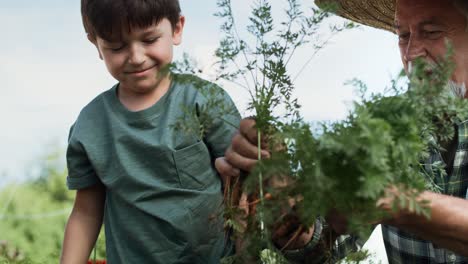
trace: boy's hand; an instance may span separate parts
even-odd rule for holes
[[[238,177],[241,171],[249,172],[253,170],[258,161],[258,135],[255,127],[256,123],[253,118],[246,118],[241,121],[239,130],[233,137],[231,145],[225,152],[225,156],[215,160],[215,166],[224,183],[228,177]],[[286,217],[285,221],[278,223],[274,229],[273,241],[276,245],[285,249],[290,249],[301,248],[310,241],[313,233],[314,227],[307,229],[298,230],[299,225],[297,216],[291,215],[291,217]],[[244,217],[249,214],[248,206],[246,201],[247,195],[243,193],[239,202],[239,206],[245,213]],[[270,157],[270,153],[267,149],[268,143],[264,139],[261,143],[261,153],[262,159],[266,159]]]
[[[253,169],[256,164],[258,160],[257,130],[255,127],[256,123],[254,119],[250,118],[244,118],[240,123],[240,127],[238,132],[233,137],[231,146],[226,150],[225,157],[227,162],[233,167],[244,171],[249,172]],[[266,150],[267,142],[262,142],[262,150],[261,152],[262,158],[270,158],[270,153]]]
[[[230,164],[227,161],[225,157],[220,157],[215,160],[215,167],[219,174],[223,183],[223,185],[225,184],[228,177],[239,177],[240,175],[240,170],[234,167]]]
[[[215,160],[215,167],[222,179],[225,184],[228,177],[239,177],[241,170],[248,172],[252,170],[258,161],[257,135],[257,131],[255,128],[255,120],[252,118],[245,118],[240,123],[240,128],[233,137],[231,144],[225,153],[225,157],[220,157]],[[270,153],[265,148],[267,142],[262,142],[262,158],[270,158]]]

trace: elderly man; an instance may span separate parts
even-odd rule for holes
[[[446,150],[431,157],[432,162],[440,160],[446,164],[447,175],[441,185],[442,194],[425,191],[420,197],[429,201],[432,214],[430,220],[413,212],[403,209],[391,219],[382,220],[383,236],[389,263],[468,263],[468,160],[467,156],[468,146],[468,122],[458,125],[458,133],[454,140],[446,145]],[[465,88],[468,84],[468,0],[315,0],[319,6],[325,3],[338,3],[337,14],[360,23],[394,32],[398,35],[398,42],[404,67],[407,72],[411,70],[411,62],[420,57],[429,63],[436,63],[447,53],[447,42],[451,43],[454,51],[453,60],[456,67],[451,79],[452,87],[456,87],[457,94],[465,97]],[[232,141],[232,146],[226,151],[225,160],[219,160],[216,166],[223,176],[237,175],[239,170],[250,171],[255,165],[257,156],[255,124],[254,120],[246,119],[241,122],[240,133],[236,134]],[[296,249],[291,251],[296,259],[304,258],[300,262],[312,259],[302,256],[319,256],[323,243],[317,243],[325,237],[320,233],[324,226],[318,222],[308,233],[303,233],[299,242],[295,245]],[[334,252],[343,252],[349,245],[350,239],[337,239]],[[335,221],[329,221],[329,226],[339,233],[343,230]],[[388,207],[386,199],[382,199],[381,208]],[[264,149],[262,155],[267,157],[269,153]]]

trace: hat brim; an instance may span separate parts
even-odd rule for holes
[[[321,8],[333,6],[335,8],[332,12],[340,16],[361,24],[367,25],[376,28],[383,29],[388,31],[395,32],[394,22],[395,10],[395,0],[315,0],[316,5]]]

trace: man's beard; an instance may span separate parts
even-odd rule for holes
[[[445,87],[453,96],[461,98],[464,98],[466,93],[466,87],[464,83],[460,84],[458,84],[451,80],[450,79]]]
[[[449,80],[445,86],[445,88],[449,93],[455,97],[464,98],[465,98],[466,92],[466,87],[465,83],[458,84],[451,80]],[[429,71],[431,71],[436,70],[436,66],[437,67],[435,63],[427,62],[425,63],[427,63],[425,68]],[[412,62],[408,62],[408,73],[411,74],[413,70],[412,66]]]

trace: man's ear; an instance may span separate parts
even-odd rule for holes
[[[95,46],[98,52],[99,57],[102,61],[103,59],[103,58],[98,45],[96,38],[92,36],[92,35],[88,33],[87,36],[88,40]]]
[[[173,43],[174,45],[178,45],[181,43],[182,39],[182,35],[185,22],[185,17],[180,15],[179,20],[175,26],[175,27],[173,31]]]

